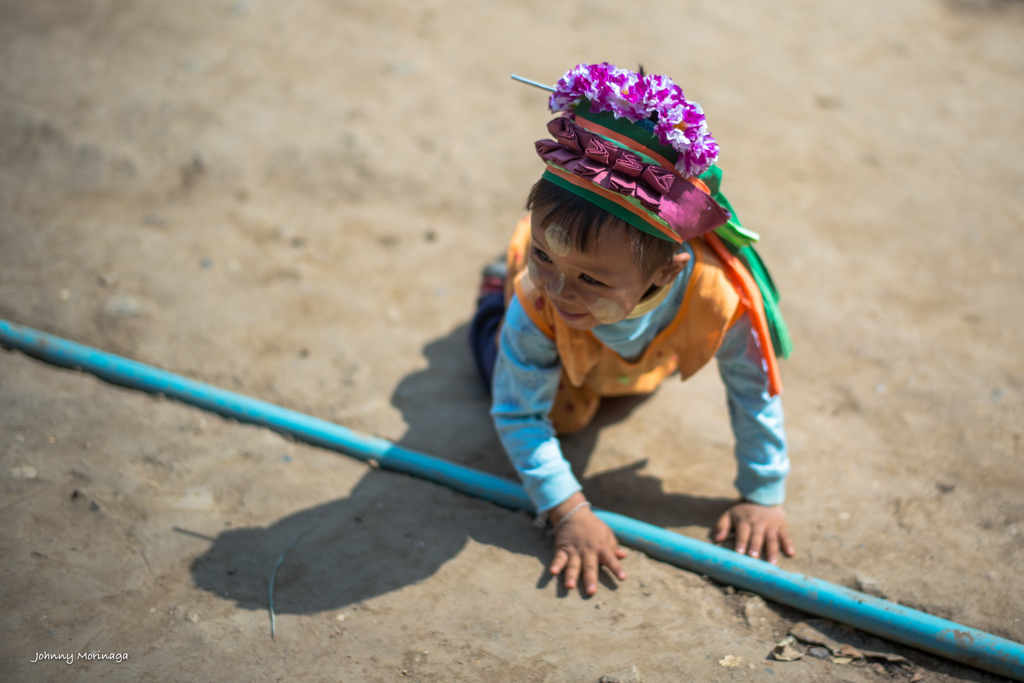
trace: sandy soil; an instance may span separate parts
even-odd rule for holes
[[[1024,127],[1024,6],[1014,0],[811,2],[517,2],[222,1],[0,0],[0,316],[502,475],[513,475],[496,441],[464,342],[480,266],[500,251],[540,166],[531,148],[548,118],[542,93],[508,80],[513,71],[550,83],[575,62],[604,60],[670,74],[703,106],[720,143],[727,194],[762,241],[793,330],[797,352],[783,367],[793,464],[788,509],[800,553],[783,567],[849,586],[870,582],[895,601],[1024,642],[1024,275]],[[632,552],[626,582],[587,601],[543,579],[551,549],[528,517],[199,411],[0,350],[0,677],[4,680],[102,680],[587,681],[635,665],[645,680],[907,681],[892,670],[817,660],[771,661],[770,649],[802,615]],[[700,538],[733,496],[731,441],[718,375],[708,369],[686,384],[672,382],[644,403],[610,405],[597,429],[568,440],[567,449],[595,504]],[[991,681],[993,676],[833,627],[833,636],[910,656],[930,681]],[[321,522],[289,555],[276,580],[277,638],[270,640],[265,588],[274,559],[313,519]],[[126,652],[126,661],[32,661],[38,653]]]

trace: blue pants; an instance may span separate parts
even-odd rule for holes
[[[500,293],[492,293],[481,298],[478,303],[478,307],[470,326],[469,335],[470,348],[482,381],[490,395],[493,375],[497,352],[497,334],[505,313],[504,295]]]

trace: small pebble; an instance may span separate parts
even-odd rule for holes
[[[884,599],[889,597],[878,580],[872,576],[858,571],[855,574],[855,580],[856,588],[860,591],[867,594]]]
[[[28,465],[10,467],[10,473],[13,479],[37,479],[38,473],[35,467]]]
[[[101,310],[102,315],[109,318],[127,318],[140,316],[146,313],[146,306],[138,300],[130,296],[124,295],[115,295],[106,300]]]
[[[95,512],[100,510],[100,505],[95,501],[91,501],[89,506],[90,510]]]
[[[747,599],[743,607],[744,616],[745,620],[749,626],[754,627],[765,624],[768,612],[768,608],[763,599],[755,595]]]
[[[818,646],[810,647],[807,653],[808,654],[816,658],[823,659],[828,659],[830,656],[830,652],[826,648]]]
[[[156,213],[147,213],[144,217],[143,221],[147,226],[156,227],[165,227],[169,224],[167,218],[160,214]]]
[[[743,662],[743,658],[732,655],[728,655],[721,659],[718,663],[722,666],[728,668],[736,668],[742,666]]]
[[[605,675],[600,678],[600,683],[642,683],[642,676],[640,671],[634,664],[627,668],[614,672]]]
[[[200,262],[201,268],[205,269],[209,269],[213,268],[214,263],[212,259],[208,258],[203,258]]]
[[[99,284],[104,287],[109,288],[115,287],[119,281],[120,275],[116,270],[109,273],[99,275],[97,279]]]

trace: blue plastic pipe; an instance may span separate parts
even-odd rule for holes
[[[762,561],[607,511],[595,511],[612,529],[621,543],[661,560],[763,596],[777,602],[857,627],[864,631],[987,671],[1024,682],[1024,645],[994,635],[818,579],[786,571]],[[81,369],[113,383],[171,397],[237,420],[265,426],[306,442],[351,455],[365,461],[376,461],[380,467],[419,477],[508,508],[532,510],[533,506],[520,485],[512,481],[397,446],[386,440],[360,434],[339,425],[176,375],[165,371],[0,319],[0,346],[12,348],[55,365]]]

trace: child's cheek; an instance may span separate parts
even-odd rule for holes
[[[543,287],[541,280],[535,261],[532,258],[528,260],[527,273],[528,276],[534,285],[539,288]]]
[[[588,310],[595,319],[602,324],[609,324],[620,321],[626,317],[626,313],[622,306],[617,303],[606,298],[600,298],[587,306]]]

